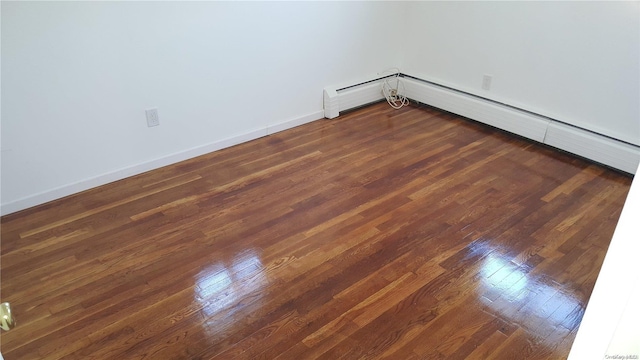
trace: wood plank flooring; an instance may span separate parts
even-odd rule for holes
[[[322,120],[111,184],[2,218],[1,299],[12,303],[18,327],[1,335],[1,351],[6,359],[560,359],[567,357],[631,182],[631,177],[433,108],[415,106],[393,111],[383,102],[331,120]]]

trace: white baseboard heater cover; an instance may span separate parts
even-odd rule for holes
[[[384,99],[381,89],[382,81],[386,76],[371,76],[355,83],[355,85],[341,85],[325,88],[323,93],[324,109],[325,118],[332,119],[338,117],[340,112],[358,107]]]
[[[486,124],[554,147],[629,173],[634,174],[640,162],[640,147],[579,128],[533,113],[435,84],[406,74],[402,74],[407,98],[469,118]],[[351,83],[356,85],[343,85],[324,88],[324,113],[326,118],[332,119],[339,116],[340,112],[384,99],[381,90],[381,78],[371,77],[363,81]]]
[[[638,167],[640,160],[640,148],[632,145],[578,128],[554,121],[550,123],[544,143],[569,152],[624,171],[628,173],[635,173]]]
[[[502,129],[539,142],[543,141],[550,119],[523,111],[474,96],[438,86],[433,84],[404,77],[406,96],[411,99],[420,102]]]

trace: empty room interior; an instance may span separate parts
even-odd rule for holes
[[[61,2],[1,1],[0,322],[0,359],[595,359],[640,357],[638,242],[640,186],[634,179],[640,160],[640,2],[419,2],[388,1],[230,2]]]

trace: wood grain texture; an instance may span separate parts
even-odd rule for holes
[[[590,295],[631,182],[631,177],[433,108],[413,106],[394,111],[383,103],[357,110],[334,120],[321,120],[94,189],[2,218],[1,300],[11,302],[19,325],[0,336],[4,359],[458,359],[557,359],[566,357]]]

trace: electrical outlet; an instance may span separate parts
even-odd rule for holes
[[[149,127],[157,126],[159,125],[159,121],[158,110],[154,108],[152,109],[145,110],[146,115],[147,125]]]
[[[491,86],[492,79],[492,75],[488,75],[486,74],[483,76],[482,87],[485,90],[490,90]]]

